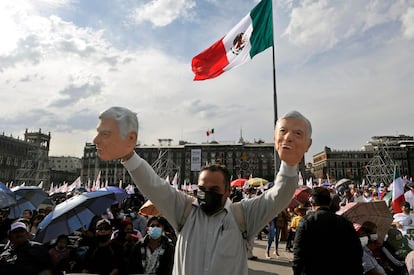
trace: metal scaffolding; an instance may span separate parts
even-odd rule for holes
[[[389,155],[385,147],[381,147],[374,156],[369,162],[366,167],[367,175],[366,177],[368,182],[370,185],[383,183],[388,186],[393,182],[393,178],[394,168],[395,163],[394,162]]]
[[[30,144],[30,148],[27,153],[27,159],[22,162],[21,166],[17,169],[16,176],[16,180],[18,184],[26,183],[26,185],[37,185],[43,181],[46,185],[50,184],[50,172],[48,155],[51,136],[46,134],[41,133],[41,129],[39,129],[39,132],[29,132],[26,128],[25,134],[24,141]]]

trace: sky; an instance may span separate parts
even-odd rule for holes
[[[248,141],[262,140],[273,143],[274,106],[273,101],[273,65],[271,48],[255,56],[250,62],[210,80],[193,81],[191,59],[223,36],[257,4],[257,0],[84,0],[16,0],[0,2],[0,120],[0,131],[9,136],[22,138],[25,130],[51,132],[50,156],[82,156],[85,143],[92,141],[96,133],[99,113],[111,106],[123,106],[137,112],[140,124],[139,143],[148,145],[157,144],[160,138],[173,139],[172,145],[181,140],[198,143],[214,140],[221,142],[236,142],[241,136]],[[375,135],[414,135],[414,94],[414,0],[273,0],[273,6],[277,104],[278,117],[291,110],[297,110],[310,119],[313,127],[313,144],[306,156],[307,163],[326,146],[336,150],[358,150]],[[206,131],[213,128],[215,134],[207,138]]]

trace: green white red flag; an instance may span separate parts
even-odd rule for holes
[[[400,176],[395,165],[394,170],[394,176],[392,192],[392,206],[394,214],[402,212],[401,205],[405,200],[404,193],[404,182]]]
[[[194,80],[202,80],[214,78],[220,75],[224,72],[237,67],[251,60],[257,54],[272,46],[273,46],[273,31],[272,8],[272,0],[262,0],[232,29],[222,38],[211,46],[196,56],[192,60],[192,69],[195,75]]]

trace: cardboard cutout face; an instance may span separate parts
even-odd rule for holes
[[[137,133],[132,132],[128,133],[127,138],[122,138],[116,120],[111,118],[102,118],[99,123],[97,127],[97,134],[93,141],[97,148],[98,156],[103,160],[108,160],[119,159],[129,154],[134,150],[137,140]]]
[[[307,126],[305,122],[301,119],[290,118],[288,119],[282,119],[277,123],[275,131],[275,135],[274,140],[276,149],[278,152],[280,159],[284,161],[289,165],[293,166],[299,163],[312,144],[312,140],[307,137]]]

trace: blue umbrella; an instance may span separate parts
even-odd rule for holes
[[[16,203],[16,196],[4,183],[0,182],[0,208],[4,208],[14,204]]]
[[[14,219],[20,217],[24,210],[28,209],[30,210],[34,210],[44,201],[48,198],[48,194],[43,190],[39,187],[35,186],[19,186],[11,188],[11,191],[15,194],[16,198],[16,204],[10,206],[10,211],[9,218]]]
[[[68,235],[81,228],[89,225],[93,217],[101,215],[109,207],[115,202],[115,197],[113,193],[108,191],[95,191],[93,192],[84,193],[75,196],[57,205],[54,210],[47,215],[39,225],[38,230],[35,237],[35,241],[41,242],[45,243],[57,238],[59,235],[64,234]]]
[[[108,191],[114,193],[116,201],[116,202],[121,203],[124,199],[128,197],[128,196],[127,192],[123,189],[116,186],[108,186],[106,187],[101,188],[98,190],[104,191]]]

